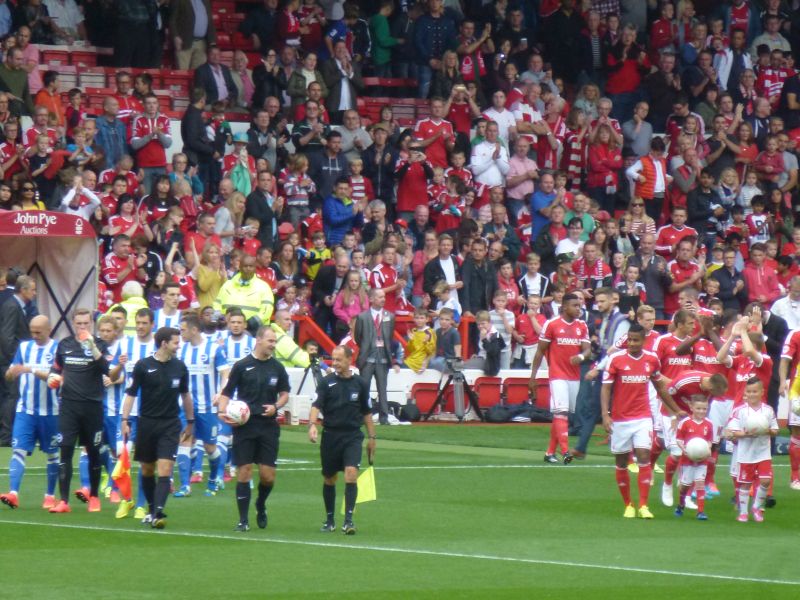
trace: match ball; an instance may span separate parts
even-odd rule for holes
[[[746,419],[745,428],[746,433],[758,435],[766,434],[769,430],[769,421],[766,415],[760,412],[754,412],[750,411]]]
[[[238,425],[243,425],[249,420],[250,414],[250,410],[248,404],[239,400],[231,400],[226,407],[226,416]]]
[[[800,397],[799,397],[792,399],[791,405],[791,409],[794,414],[798,416],[800,416]]]
[[[687,441],[685,447],[687,456],[691,461],[696,462],[705,460],[710,457],[711,452],[709,444],[706,440],[700,437],[694,437]]]

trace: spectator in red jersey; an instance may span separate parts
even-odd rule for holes
[[[204,248],[206,244],[210,242],[221,248],[222,244],[220,237],[215,232],[216,219],[213,214],[203,213],[197,218],[197,231],[188,233],[184,239],[184,254],[187,259],[187,265],[191,269],[194,265],[191,250],[193,243],[195,248]]]
[[[680,309],[678,296],[681,290],[690,286],[701,289],[703,275],[705,271],[704,263],[699,264],[694,260],[696,238],[688,238],[678,243],[675,260],[670,261],[667,266],[667,270],[672,279],[672,283],[665,298],[664,306],[667,315],[672,315]]]
[[[159,100],[155,95],[151,94],[144,98],[144,113],[133,121],[131,145],[136,152],[137,164],[144,174],[142,182],[146,193],[150,193],[156,177],[166,173],[167,162],[166,151],[172,144],[169,118],[159,113]]]
[[[452,124],[445,120],[445,102],[442,98],[437,97],[430,99],[430,108],[431,116],[417,122],[414,131],[414,137],[417,142],[417,146],[424,151],[431,165],[435,167],[447,168],[447,153],[453,149],[455,142],[455,136]]]
[[[120,302],[122,298],[122,288],[127,281],[136,281],[137,266],[135,261],[136,257],[132,254],[130,238],[125,234],[115,237],[112,246],[112,251],[105,256],[102,271],[102,277],[108,289],[113,295],[115,302]]]
[[[6,122],[4,132],[6,141],[0,145],[0,171],[4,181],[11,181],[13,176],[24,171],[27,167],[27,160],[25,156],[25,147],[17,142],[19,135],[19,126],[16,120]]]
[[[399,275],[396,267],[397,255],[397,249],[394,245],[385,244],[381,251],[379,262],[370,272],[369,285],[372,289],[379,289],[384,291],[386,296],[385,309],[392,313],[396,312],[398,306],[406,302],[403,294],[407,281]]]
[[[144,197],[140,202],[138,210],[142,221],[151,224],[164,217],[172,206],[178,206],[179,202],[171,193],[171,187],[170,180],[168,175],[158,175],[155,180],[155,185],[152,193]]]
[[[47,135],[50,141],[51,147],[55,147],[58,142],[59,135],[56,129],[49,126],[49,113],[47,108],[43,106],[37,106],[35,110],[33,127],[27,130],[25,134],[25,145],[29,156],[35,152],[36,140],[39,135]]]
[[[397,216],[407,221],[412,219],[416,206],[422,202],[427,203],[427,181],[433,177],[433,169],[424,152],[422,144],[416,140],[409,145],[409,158],[399,160],[396,167],[395,174],[398,181],[397,202]]]
[[[742,275],[746,286],[748,302],[758,302],[767,307],[780,296],[780,291],[776,271],[765,266],[766,246],[761,243],[754,243],[750,249],[750,262],[746,265]]]
[[[588,155],[587,193],[599,203],[601,209],[613,214],[618,181],[618,173],[622,166],[622,157],[620,149],[613,138],[610,126],[601,123],[591,134]]]
[[[623,27],[620,39],[608,52],[607,61],[608,77],[605,90],[613,104],[613,117],[619,121],[625,121],[630,118],[636,103],[640,98],[639,88],[643,76],[650,70],[650,63],[646,53],[636,42],[637,29],[629,24]]]

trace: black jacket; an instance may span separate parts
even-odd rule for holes
[[[218,100],[218,94],[217,85],[212,72],[211,67],[208,63],[204,63],[195,69],[194,88],[200,87],[204,89],[206,93],[206,100],[209,105]],[[226,65],[221,65],[225,85],[228,91],[228,100],[232,103],[238,98],[238,90],[233,80],[230,69]]]
[[[689,192],[687,196],[687,210],[688,214],[687,225],[694,228],[700,233],[715,230],[715,225],[708,220],[715,215],[710,205],[721,203],[718,193],[712,189],[707,192],[703,192],[701,188],[697,187]]]
[[[213,146],[206,136],[205,123],[203,116],[202,111],[193,105],[189,105],[186,110],[181,121],[181,134],[183,141],[183,153],[186,154],[189,161],[192,165],[197,165],[199,161],[210,160],[213,154]]]
[[[4,368],[10,365],[21,341],[25,340],[30,338],[28,323],[24,310],[20,305],[16,298],[12,296],[5,301],[0,308],[0,368]]]
[[[361,152],[361,158],[363,162],[364,170],[363,172],[364,176],[370,179],[372,183],[375,197],[389,203],[393,202],[395,194],[394,185],[395,181],[394,174],[395,166],[398,159],[398,153],[387,144],[379,156],[377,156],[377,150],[374,144],[373,144]]]
[[[492,301],[494,293],[497,288],[497,276],[495,267],[488,259],[484,259],[483,265],[478,266],[470,256],[464,262],[461,269],[461,275],[464,285],[461,291],[461,304],[464,313],[469,312],[474,314],[480,310],[489,310],[492,306]]]
[[[278,73],[268,72],[263,63],[256,66],[253,70],[252,75],[254,87],[254,92],[252,98],[252,108],[255,110],[262,108],[265,99],[270,96],[275,96],[280,99],[283,91],[287,88],[287,79],[284,71],[280,68]]]
[[[320,268],[315,278],[312,286],[311,295],[312,306],[315,308],[322,304],[326,296],[335,294],[338,290],[336,287],[336,269],[334,265],[325,265]]]
[[[723,267],[713,271],[710,277],[719,282],[719,292],[716,296],[722,301],[724,309],[733,309],[740,311],[747,303],[747,290],[745,285],[738,293],[734,293],[735,286],[738,281],[744,281],[741,272],[736,271],[732,276],[727,268]]]
[[[435,286],[440,281],[446,281],[446,277],[444,271],[441,266],[438,256],[426,262],[423,272],[423,292],[433,296]],[[460,279],[460,268],[455,257],[451,257],[455,267],[456,279]]]
[[[252,217],[258,220],[260,225],[259,228],[258,238],[262,246],[272,247],[274,239],[273,232],[273,225],[275,221],[275,216],[274,212],[267,202],[265,195],[259,189],[255,189],[247,196],[245,209],[244,218]]]

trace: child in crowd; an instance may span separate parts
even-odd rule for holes
[[[634,265],[629,265],[625,268],[624,275],[624,280],[614,288],[619,294],[619,302],[618,307],[621,313],[630,313],[632,319],[640,305],[646,304],[646,290],[643,283],[639,279],[640,271],[638,266]]]
[[[442,280],[437,283],[434,288],[435,304],[435,308],[431,311],[431,315],[438,320],[443,309],[448,309],[451,313],[451,318],[457,325],[460,321],[461,307],[457,295],[453,293],[446,281]],[[438,321],[434,321],[434,325],[438,327]]]
[[[560,308],[567,288],[561,283],[553,283],[550,288],[551,292],[550,301],[544,303],[544,307],[543,311],[548,318],[552,318],[558,316],[560,313]]]
[[[709,277],[704,280],[704,291],[698,295],[698,301],[700,306],[704,308],[710,308],[709,305],[718,296],[720,288],[719,281],[715,278]]]
[[[714,426],[706,416],[708,412],[708,399],[702,396],[696,396],[690,402],[691,416],[684,418],[678,426],[676,437],[677,443],[682,452],[679,462],[680,475],[679,486],[679,503],[675,511],[675,516],[682,517],[685,510],[687,494],[693,489],[696,495],[697,511],[696,519],[701,520],[709,519],[704,510],[705,502],[705,484],[707,472],[707,460],[693,461],[686,455],[686,443],[695,438],[700,438],[708,444],[709,455],[711,451]]]
[[[778,138],[774,135],[768,135],[765,142],[765,150],[759,153],[752,166],[758,175],[760,180],[765,187],[766,191],[770,191],[777,187],[777,182],[784,169],[783,153],[778,150]]]
[[[509,309],[514,313],[515,317],[518,317],[522,309],[526,305],[525,299],[521,294],[517,282],[514,277],[514,269],[513,264],[510,259],[504,257],[498,260],[498,289],[505,291],[507,295],[508,305]]]
[[[292,164],[283,186],[286,199],[285,201],[289,220],[296,229],[302,220],[309,215],[309,201],[311,196],[316,193],[316,185],[307,175],[309,164],[307,157],[303,155],[297,155]]]
[[[327,247],[325,235],[323,232],[315,232],[312,237],[313,246],[308,252],[305,259],[305,264],[307,265],[306,274],[307,279],[313,282],[317,275],[322,264],[332,259],[331,249]]]
[[[173,243],[171,247],[170,251],[165,260],[165,269],[171,280],[177,282],[180,286],[180,301],[178,307],[179,310],[183,311],[191,308],[195,309],[200,307],[197,297],[194,278],[188,271],[186,264],[183,260],[174,260],[175,255],[179,248],[177,243]]]
[[[359,272],[363,283],[366,288],[369,277],[370,269],[366,266],[365,257],[365,252],[361,249],[354,249],[351,254],[351,269],[355,270]]]
[[[537,294],[541,297],[543,305],[551,300],[550,295],[550,290],[551,284],[547,277],[540,273],[541,263],[541,258],[536,252],[530,252],[526,258],[526,272],[518,281],[519,290],[521,295],[526,298],[532,294]]]
[[[351,188],[351,199],[362,207],[365,207],[367,203],[375,198],[375,194],[371,180],[362,174],[364,166],[362,158],[354,158],[349,161],[350,169],[350,175],[349,180]]]
[[[243,236],[241,242],[242,251],[247,255],[255,257],[261,245],[261,241],[257,238],[260,226],[260,221],[253,217],[249,217],[244,221],[244,225],[242,229]]]
[[[737,204],[744,209],[744,214],[748,215],[752,212],[751,203],[753,198],[764,193],[758,183],[758,175],[753,169],[749,169],[745,177],[745,182],[742,186],[737,196]]]
[[[750,246],[756,243],[766,243],[770,238],[772,234],[772,229],[770,223],[770,214],[765,212],[766,202],[763,195],[754,196],[751,202],[752,213],[746,217],[745,222],[749,231],[749,238],[748,242]]]
[[[436,337],[436,348],[435,355],[429,362],[429,367],[436,370],[445,371],[447,367],[446,361],[456,359],[461,357],[461,337],[454,325],[454,313],[452,309],[445,307],[439,311],[438,320],[438,326],[435,333]]]
[[[436,355],[436,334],[432,328],[427,324],[427,311],[422,308],[416,308],[413,317],[415,327],[408,332],[407,337],[408,341],[405,352],[405,366],[411,369],[417,373],[423,373],[427,368],[431,360]]]
[[[489,311],[492,326],[500,335],[504,342],[504,347],[500,354],[500,369],[509,369],[511,362],[511,353],[512,335],[515,329],[516,320],[512,311],[508,309],[508,296],[505,290],[499,289],[495,291],[493,298],[493,310]]]
[[[734,232],[741,236],[741,239],[749,239],[750,234],[749,229],[745,221],[745,209],[739,205],[735,205],[731,211],[731,218],[732,220],[725,232],[725,237]],[[748,257],[747,254],[744,255],[745,261]]]
[[[450,165],[444,172],[445,179],[453,175],[457,176],[463,181],[464,185],[468,188],[473,186],[473,177],[472,173],[469,169],[464,167],[466,160],[465,153],[461,150],[453,150],[450,154]]]
[[[211,142],[212,147],[215,153],[218,154],[218,159],[214,160],[209,175],[209,188],[212,190],[217,190],[222,176],[222,167],[226,146],[233,144],[233,136],[230,124],[226,119],[225,112],[226,104],[222,101],[217,101],[211,104],[211,117],[206,126],[206,136]]]
[[[460,225],[465,207],[463,195],[466,191],[462,180],[456,175],[450,175],[446,181],[446,189],[442,192],[431,202],[430,206],[436,225],[436,230],[437,234],[457,229]]]
[[[547,319],[541,311],[542,299],[539,294],[533,293],[526,298],[526,311],[518,317],[517,326],[514,337],[516,343],[513,353],[512,368],[524,369],[529,368],[537,347],[541,330]]]

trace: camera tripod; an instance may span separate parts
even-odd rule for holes
[[[299,395],[302,391],[306,380],[310,372],[314,382],[315,389],[318,388],[323,378],[318,360],[312,360],[307,368],[305,368],[296,393]]]
[[[445,404],[445,393],[449,386],[453,383],[454,405],[455,413],[459,422],[462,422],[466,412],[463,405],[464,393],[468,397],[470,406],[481,421],[485,420],[479,406],[478,397],[467,382],[463,372],[459,371],[451,371],[448,375],[443,387],[439,387],[436,398],[429,411],[424,415],[423,420],[426,421],[430,419],[438,407],[444,410]],[[456,400],[459,395],[461,396],[461,403]],[[444,373],[439,383],[444,379]]]

